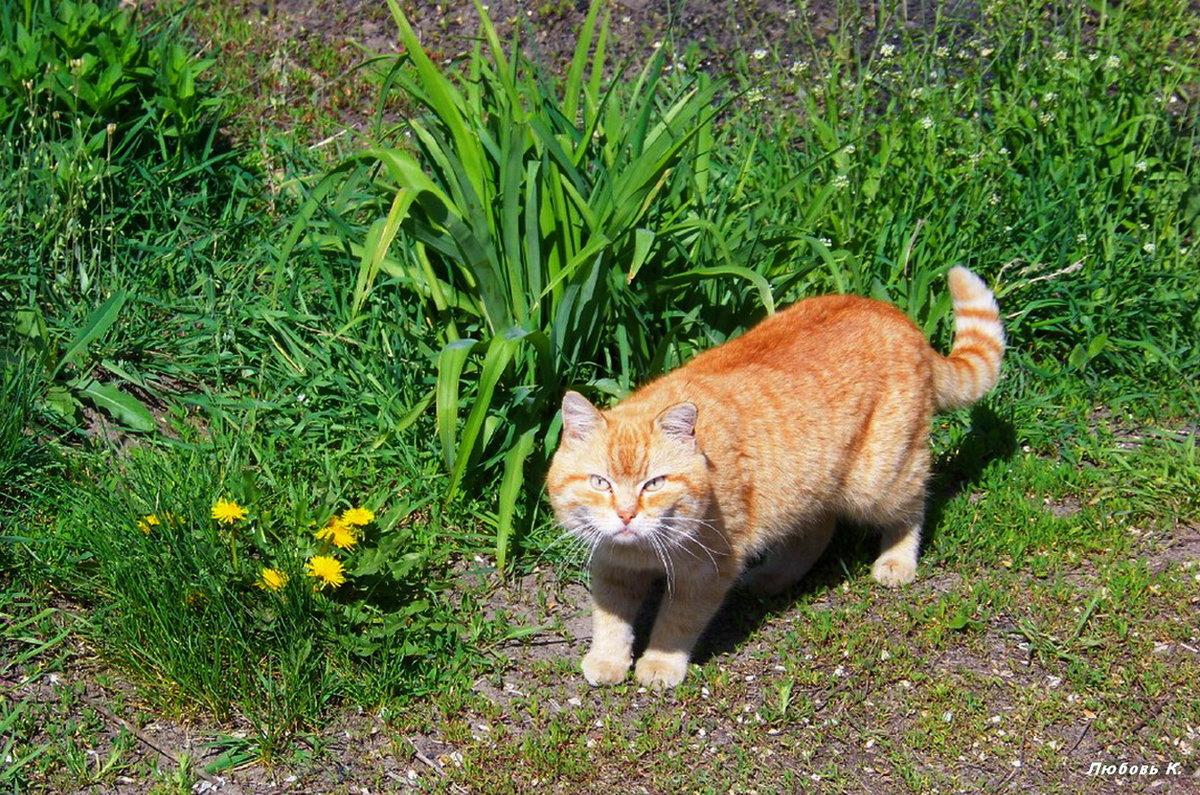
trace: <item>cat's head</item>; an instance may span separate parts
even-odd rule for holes
[[[692,544],[704,524],[710,491],[708,465],[696,441],[697,406],[684,401],[650,411],[624,406],[602,413],[579,393],[567,392],[562,404],[563,434],[548,475],[548,492],[557,517],[567,530],[594,547],[602,544],[646,546],[660,553]]]

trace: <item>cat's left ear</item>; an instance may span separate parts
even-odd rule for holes
[[[688,401],[672,405],[659,414],[656,419],[656,423],[663,435],[672,440],[695,444],[695,429],[698,413],[697,407]]]

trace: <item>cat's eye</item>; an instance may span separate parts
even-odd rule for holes
[[[594,489],[601,491],[611,491],[611,485],[608,480],[607,480],[601,476],[593,474],[589,479],[590,486]]]
[[[644,491],[654,491],[662,487],[666,480],[666,476],[658,476],[648,480],[643,484],[642,489]]]

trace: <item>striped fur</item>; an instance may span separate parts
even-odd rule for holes
[[[938,410],[947,410],[967,406],[976,402],[993,387],[998,377],[1005,344],[1005,338],[994,296],[981,279],[964,267],[954,267],[948,275],[955,317],[955,336],[950,355],[946,357],[934,355],[933,363],[935,405]]]
[[[899,586],[915,577],[929,466],[928,433],[933,411],[970,404],[996,382],[1004,338],[994,298],[981,281],[964,268],[954,268],[949,277],[957,328],[950,356],[938,355],[902,311],[881,302],[850,295],[805,299],[644,387],[611,409],[601,411],[576,392],[563,400],[564,435],[548,472],[548,493],[558,520],[591,550],[593,643],[581,666],[592,685],[621,682],[632,663],[632,625],[653,580],[666,577],[667,590],[647,647],[634,669],[638,681],[653,687],[671,687],[683,680],[695,641],[736,581],[765,592],[781,590],[800,580],[824,549],[840,517],[880,527],[883,541],[872,574],[882,585]]]

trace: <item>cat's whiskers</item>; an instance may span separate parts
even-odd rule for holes
[[[675,532],[677,528],[673,527],[665,521],[661,521],[660,526],[665,532],[659,535],[672,549],[680,550],[697,560],[702,560],[701,556],[687,547],[689,543],[697,547],[704,552],[715,571],[719,569],[715,556],[727,554],[713,549],[702,542],[693,534],[687,531]]]
[[[675,574],[673,561],[669,551],[664,543],[664,538],[653,532],[646,535],[646,538],[662,564],[666,578],[666,587],[668,596],[674,595],[674,584]]]
[[[715,556],[725,556],[733,552],[727,537],[715,527],[711,521],[703,518],[683,516],[669,513],[660,518],[660,525],[667,531],[674,546],[700,559],[684,545],[689,543],[697,547],[705,553],[715,570],[719,568]],[[702,541],[698,533],[694,532],[698,528],[707,529],[714,536],[724,542],[726,551],[715,549]],[[677,526],[683,523],[690,523],[694,526],[690,528],[681,528]]]
[[[573,528],[564,526],[564,531],[556,538],[546,545],[536,562],[540,562],[552,550],[562,545],[566,546],[565,555],[572,557],[577,556],[582,557],[583,551],[592,545]]]

